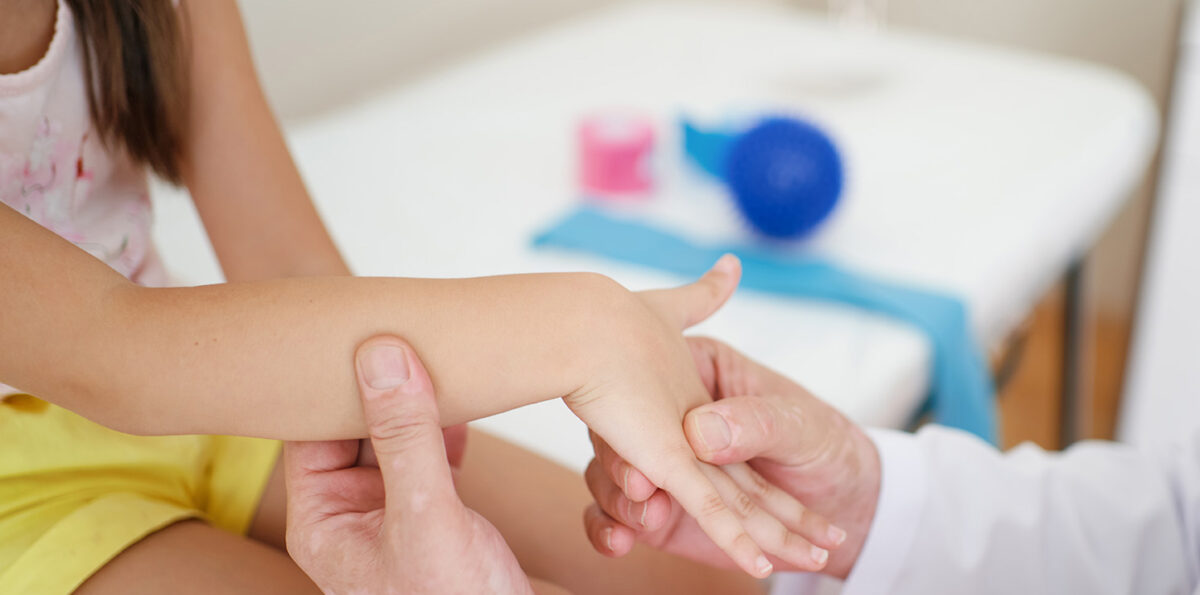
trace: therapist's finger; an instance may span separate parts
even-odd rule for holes
[[[427,372],[411,347],[395,337],[377,337],[367,341],[356,351],[356,368],[368,434],[384,480],[387,513],[405,516],[409,508],[420,507],[420,513],[405,519],[405,528],[418,530],[414,525],[437,520],[450,507],[461,506],[453,485],[432,382]]]
[[[332,486],[341,479],[336,475],[354,471],[358,440],[335,440],[337,441],[284,442],[284,468],[288,510],[287,521],[290,529],[304,527],[322,518],[347,500],[340,494],[333,494]]]
[[[468,429],[468,425],[464,423],[442,429],[447,455],[447,459],[453,470],[460,468],[465,451]],[[369,440],[362,440],[360,444],[357,462],[360,466],[378,467],[378,462],[375,456],[374,451]]]
[[[814,444],[827,431],[808,417],[801,401],[767,396],[732,396],[693,409],[686,414],[684,421],[685,434],[697,457],[712,464],[722,465],[747,461],[754,458],[763,458],[787,465],[811,457]]]
[[[286,477],[293,477],[311,473],[327,472],[355,466],[358,453],[358,440],[334,440],[332,441],[286,442],[284,446],[284,469]]]
[[[639,296],[658,314],[681,331],[706,319],[718,310],[726,302],[736,289],[741,277],[741,263],[733,254],[726,254],[719,259],[710,270],[695,282],[675,288],[639,292]]]
[[[643,502],[657,492],[658,488],[643,474],[618,455],[605,441],[593,432],[589,431],[594,453],[595,460],[599,462],[599,467],[604,470],[608,478],[618,486],[627,498],[636,502]]]

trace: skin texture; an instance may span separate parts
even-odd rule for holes
[[[698,369],[715,402],[690,411],[684,421],[689,443],[702,460],[721,465],[747,461],[769,485],[783,489],[837,525],[828,529],[827,543],[841,542],[833,551],[823,572],[843,579],[850,573],[866,539],[875,514],[881,479],[879,455],[872,441],[852,422],[797,384],[743,356],[725,344],[710,339],[696,338],[690,340]],[[655,488],[645,477],[598,438],[594,442],[596,455],[586,475],[595,503],[585,512],[585,525],[594,547],[605,555],[622,556],[638,541],[708,564],[728,565],[724,555],[705,539],[669,495]]]
[[[0,0],[0,13],[6,16],[0,20],[0,74],[12,74],[34,66],[46,52],[53,37],[55,17],[55,0]],[[11,15],[22,15],[17,18]]]
[[[151,289],[133,286],[106,266],[7,207],[0,207],[0,314],[0,379],[113,428],[135,434],[219,433],[306,440],[363,437],[366,429],[348,362],[358,341],[382,331],[401,334],[419,349],[438,390],[443,422],[451,424],[558,396],[660,486],[674,494],[743,569],[760,576],[768,572],[760,546],[785,559],[801,555],[800,542],[763,508],[730,505],[746,501],[737,482],[723,471],[695,460],[679,427],[685,411],[707,399],[678,332],[718,308],[736,283],[736,263],[728,263],[715,274],[734,283],[708,281],[677,290],[633,294],[597,275],[530,275],[461,280],[351,279],[308,198],[256,81],[235,3],[230,0],[182,3],[192,54],[191,134],[184,152],[184,177],[230,283],[199,288]]]

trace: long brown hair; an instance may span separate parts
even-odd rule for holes
[[[148,166],[164,179],[174,183],[181,182],[181,159],[186,133],[189,82],[187,54],[179,12],[171,0],[66,0],[73,12],[84,55],[85,74],[91,117],[101,136],[111,146],[123,147],[133,159]]]

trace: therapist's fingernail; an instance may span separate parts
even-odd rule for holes
[[[830,553],[827,550],[820,548],[814,546],[811,553],[811,558],[819,567],[823,567],[827,561]]]
[[[606,548],[611,552],[613,551],[612,540],[612,536],[613,530],[611,527],[604,530],[604,540]]]
[[[716,413],[706,412],[699,416],[696,423],[701,438],[710,453],[721,451],[728,447],[731,441],[730,429],[722,416]]]
[[[410,378],[405,349],[394,345],[380,345],[371,348],[361,356],[360,363],[364,379],[369,386],[377,390],[385,390],[397,387],[405,383]]]
[[[830,526],[827,532],[827,539],[832,542],[836,546],[840,546],[845,541],[847,534],[845,531],[835,526]]]

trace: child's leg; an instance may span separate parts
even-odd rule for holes
[[[286,553],[286,495],[285,480],[283,470],[283,460],[281,455],[276,462],[263,492],[258,508],[247,532],[248,537]]]
[[[285,553],[252,540],[194,521],[184,521],[170,526],[149,536],[125,550],[93,575],[76,592],[88,595],[104,594],[175,593],[185,594],[238,593],[252,594],[319,593],[317,589]]]
[[[574,594],[597,593],[760,593],[763,589],[758,581],[739,571],[718,570],[645,548],[636,548],[630,555],[613,560],[594,552],[583,529],[582,515],[585,508],[592,500],[584,481],[578,474],[522,448],[480,431],[472,430],[467,441],[467,448],[457,486],[464,503],[490,520],[505,537],[526,572],[562,586]]]

